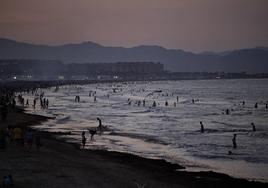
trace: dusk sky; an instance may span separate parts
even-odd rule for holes
[[[268,0],[0,0],[0,37],[3,37],[38,44],[52,44],[77,43],[85,41],[93,41],[106,46],[118,46],[131,47],[144,44],[153,45],[159,45],[168,48],[173,48],[196,52],[209,51],[221,51],[242,48],[249,48],[259,46],[268,46]]]

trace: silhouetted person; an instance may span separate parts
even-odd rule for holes
[[[192,101],[193,105],[195,102],[195,100],[193,98]]]
[[[83,130],[82,135],[82,148],[84,149],[86,142],[85,132]]]
[[[234,134],[232,140],[233,144],[233,148],[237,148],[236,138],[237,134]]]
[[[177,95],[176,100],[177,98],[177,102],[179,102],[179,97]]]
[[[165,105],[166,106],[168,106],[168,102],[166,100]]]
[[[255,103],[255,106],[253,107],[258,108],[258,103]]]
[[[99,123],[98,128],[100,132],[100,135],[102,133],[103,129],[102,122],[100,118],[98,116],[97,119]]]
[[[31,150],[33,142],[34,137],[33,134],[32,130],[29,128],[28,127],[25,133],[25,137],[28,149],[29,150]]]
[[[156,107],[156,102],[154,100],[152,107]]]
[[[96,129],[92,130],[93,129],[89,129],[89,132],[91,136],[91,142],[94,138],[94,136],[96,133],[97,132]]]
[[[204,127],[202,121],[200,121],[201,130],[200,128],[201,133],[205,132],[204,131]]]
[[[243,107],[245,105],[245,101],[243,101],[242,103]]]
[[[251,123],[252,127],[252,131],[255,132],[256,130],[255,124],[253,123]]]
[[[145,107],[145,100],[143,100],[143,107]]]
[[[229,115],[230,114],[230,110],[228,109],[226,109],[226,115]]]
[[[29,106],[29,99],[27,99],[26,102],[26,106]]]
[[[266,109],[268,109],[268,103],[266,103]]]
[[[33,102],[33,108],[35,108],[36,104],[36,99],[34,99]]]
[[[47,98],[46,103],[46,108],[48,108],[49,104],[49,100]]]

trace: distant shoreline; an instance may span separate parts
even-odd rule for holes
[[[268,79],[268,75],[267,77],[262,77],[242,78],[221,78],[219,79],[215,78],[185,79],[159,79],[145,80],[133,79],[113,80],[60,80],[40,81],[25,81],[21,80],[15,81],[6,81],[0,80],[0,88],[5,89],[10,89],[16,92],[23,92],[32,89],[41,88],[45,88],[61,86],[66,85],[87,85],[92,84],[111,83],[132,82],[141,82],[166,81],[175,81],[196,80],[227,80],[254,79],[258,80],[259,79]]]

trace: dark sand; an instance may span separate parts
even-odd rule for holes
[[[0,150],[0,179],[5,175],[12,174],[14,181],[14,187],[31,188],[51,188],[55,187],[60,188],[72,188],[76,187],[83,188],[103,187],[108,188],[113,187],[132,188],[145,186],[143,188],[188,187],[215,187],[219,188],[224,187],[248,187],[252,188],[259,187],[267,187],[267,184],[252,182],[241,179],[235,179],[223,174],[211,172],[179,172],[174,170],[182,167],[178,165],[173,165],[162,160],[157,160],[145,159],[134,155],[115,152],[84,150],[80,150],[78,146],[55,139],[55,135],[41,131],[43,145],[38,152],[34,146],[30,152],[24,147],[17,146],[13,143],[7,143],[7,150]],[[8,116],[7,123],[0,122],[0,126],[13,125],[27,126],[34,125],[46,120],[46,117],[25,114],[20,110],[13,110]]]

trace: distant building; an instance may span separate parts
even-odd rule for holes
[[[160,63],[148,62],[128,62],[106,63],[89,63],[79,64],[75,63],[71,64],[63,64],[62,62],[55,60],[38,60],[13,59],[9,60],[0,60],[0,79],[3,80],[51,80],[66,79],[83,80],[90,79],[88,80],[101,79],[115,79],[124,78],[143,77],[154,76],[164,72],[164,65]]]

